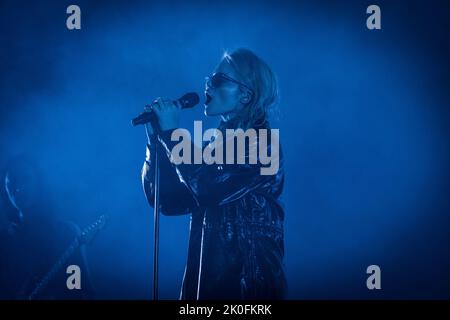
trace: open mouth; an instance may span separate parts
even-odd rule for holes
[[[206,92],[205,93],[205,105],[208,105],[212,99],[212,96],[210,95]]]

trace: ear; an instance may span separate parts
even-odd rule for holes
[[[245,89],[241,91],[240,102],[245,105],[246,104],[247,104],[251,101],[252,97],[252,95],[250,91]]]

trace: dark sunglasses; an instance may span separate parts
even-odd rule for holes
[[[253,94],[254,92],[250,87],[230,77],[223,73],[219,72],[220,73],[215,73],[210,77],[206,77],[206,83],[208,87],[214,88],[218,88],[224,85],[227,81],[230,82],[237,84],[246,88]]]

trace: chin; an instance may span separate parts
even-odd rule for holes
[[[218,113],[214,112],[214,110],[212,107],[211,109],[211,105],[205,105],[204,114],[207,116],[216,116],[217,114]]]

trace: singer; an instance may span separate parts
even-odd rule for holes
[[[240,164],[193,164],[173,164],[170,160],[170,153],[175,144],[171,139],[172,132],[179,126],[180,106],[169,99],[158,98],[153,106],[159,131],[155,133],[150,125],[146,125],[148,140],[147,153],[142,172],[142,182],[147,199],[152,206],[154,195],[154,155],[157,150],[160,173],[159,191],[161,212],[166,215],[191,214],[188,255],[180,298],[189,300],[202,299],[281,299],[285,297],[286,283],[283,264],[284,250],[284,210],[279,200],[284,185],[284,175],[282,153],[278,153],[279,169],[275,175],[260,175],[261,162]],[[226,53],[211,77],[207,78],[205,89],[205,115],[210,116],[221,116],[218,130],[235,129],[270,129],[267,112],[274,107],[278,94],[276,78],[270,67],[250,50],[238,49],[230,54]],[[268,143],[266,153],[270,154],[271,143]]]

